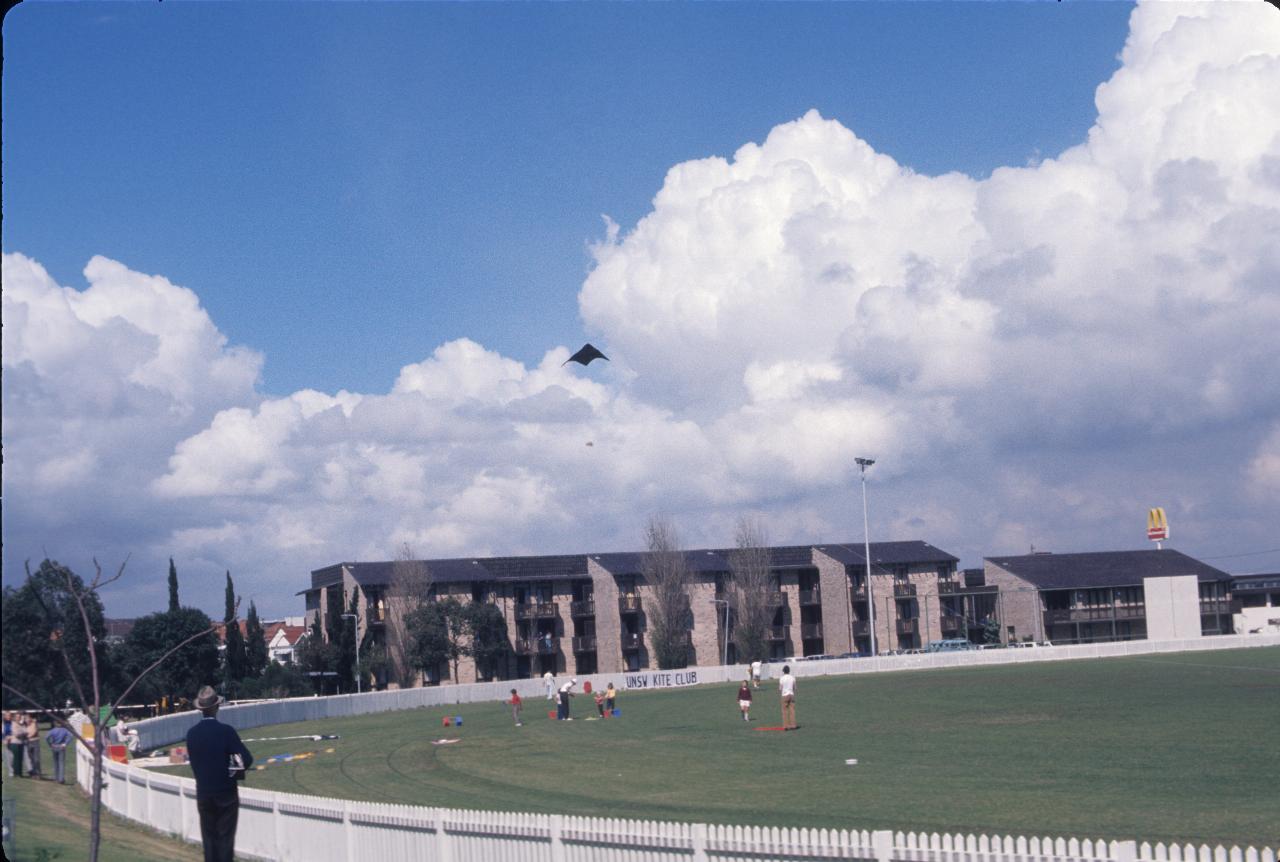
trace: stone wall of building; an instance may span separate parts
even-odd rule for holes
[[[694,576],[687,589],[693,620],[692,639],[693,649],[689,657],[689,665],[720,665],[722,652],[721,631],[722,607],[715,604],[716,595],[714,575],[704,573]]]
[[[1043,617],[1039,595],[1034,585],[987,559],[984,563],[985,584],[998,587],[997,614],[1001,632],[1001,641],[1005,643],[1010,641],[1009,626],[1013,627],[1013,640],[1022,640],[1029,637],[1037,641],[1043,641]]]
[[[825,654],[836,655],[854,651],[855,647],[850,640],[850,595],[851,585],[844,564],[815,549],[812,556],[819,575],[819,587],[822,598],[821,613]]]
[[[620,594],[618,583],[614,575],[592,559],[588,558],[587,567],[592,583],[596,614],[595,621],[597,644],[597,659],[599,671],[603,673],[617,673],[624,669],[621,641],[621,617],[618,598]]]

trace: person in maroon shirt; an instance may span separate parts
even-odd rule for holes
[[[749,721],[749,712],[752,701],[752,692],[748,681],[744,680],[739,689],[737,695],[738,704],[742,717],[744,721]]]

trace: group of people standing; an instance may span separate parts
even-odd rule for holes
[[[552,671],[546,671],[543,676],[547,700],[557,701],[557,720],[573,721],[570,705],[571,698],[577,696],[576,688],[578,681],[575,677],[557,687]],[[612,714],[616,707],[617,691],[611,681],[604,690],[595,692],[594,700],[599,717],[603,718],[608,714]],[[512,709],[513,718],[517,726],[521,726],[520,713],[523,704],[516,689],[511,689],[511,698],[508,702]]]
[[[42,778],[41,755],[41,732],[37,718],[33,714],[4,712],[3,717],[3,728],[6,768],[9,777],[21,777]],[[73,737],[64,726],[56,725],[49,733],[46,740],[53,755],[54,771],[53,779],[60,783],[65,783],[65,764],[66,750]]]
[[[798,729],[795,712],[795,701],[796,679],[791,673],[789,666],[784,665],[782,675],[779,679],[779,689],[782,713],[782,727],[784,731]],[[749,713],[753,700],[752,688],[759,689],[761,674],[761,663],[758,661],[751,664],[751,676],[742,682],[736,696],[741,716],[744,721],[750,721]]]

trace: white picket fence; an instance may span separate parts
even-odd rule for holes
[[[1063,646],[940,653],[797,662],[791,665],[794,675],[802,677],[1048,661],[1075,660],[1184,651],[1233,649],[1280,645],[1280,634],[1228,635],[1169,641],[1142,640]],[[323,697],[299,698],[226,706],[220,710],[219,719],[239,729],[419,708],[507,700],[511,688],[516,688],[524,699],[536,698],[544,691],[542,680],[528,679],[486,683],[441,686]],[[184,739],[188,729],[200,718],[198,713],[188,712],[141,721],[130,726],[138,731],[140,747],[149,750]],[[685,672],[696,673],[699,685],[742,680],[747,672],[743,665],[692,667]],[[582,674],[581,682],[591,681],[594,688],[604,688],[610,681],[620,690],[628,690],[627,677],[652,674],[651,670],[634,673]],[[780,674],[780,661],[765,668]]]
[[[236,856],[292,862],[341,862],[374,858],[382,862],[625,862],[795,862],[818,859],[847,859],[868,862],[1278,862],[1275,849],[1153,844],[1143,842],[854,830],[803,829],[676,823],[559,815],[462,810],[341,800],[242,788]],[[110,763],[105,768],[103,802],[109,810],[159,831],[199,843],[200,833],[193,779],[157,773],[124,764]],[[88,791],[92,756],[78,745],[78,779]]]

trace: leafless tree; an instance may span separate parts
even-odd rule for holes
[[[773,594],[767,531],[758,518],[744,516],[739,519],[735,533],[735,548],[729,555],[732,578],[729,589],[728,599],[733,620],[733,637],[739,661],[748,662],[768,659],[768,636],[775,609],[769,598]]]
[[[76,579],[69,569],[63,569],[68,593],[74,601],[86,636],[88,665],[88,679],[83,681],[84,663],[77,664],[67,652],[63,637],[52,637],[75,689],[80,708],[88,714],[88,721],[94,729],[93,739],[87,739],[50,705],[42,704],[7,683],[3,683],[5,689],[30,704],[53,723],[64,726],[79,742],[92,751],[93,762],[90,833],[89,862],[98,860],[101,831],[101,801],[106,734],[114,719],[116,711],[145,677],[186,645],[217,630],[217,623],[175,645],[131,680],[120,695],[103,710],[99,661],[86,599],[123,576],[127,559],[114,575],[105,578],[99,563],[94,559],[95,576],[88,585],[77,585]],[[56,616],[35,591],[46,617],[52,621]],[[28,563],[25,570],[29,581],[32,576]]]
[[[651,640],[659,668],[686,667],[690,642],[691,610],[687,588],[691,580],[691,573],[674,524],[665,515],[653,515],[646,526],[646,549],[641,562],[641,572],[652,593],[644,602]]]
[[[410,658],[410,639],[407,621],[409,616],[429,600],[432,583],[431,573],[425,562],[417,558],[412,547],[404,542],[397,551],[392,567],[387,593],[386,623],[387,641],[386,647],[392,676],[399,686],[408,687],[412,685],[418,673]]]

